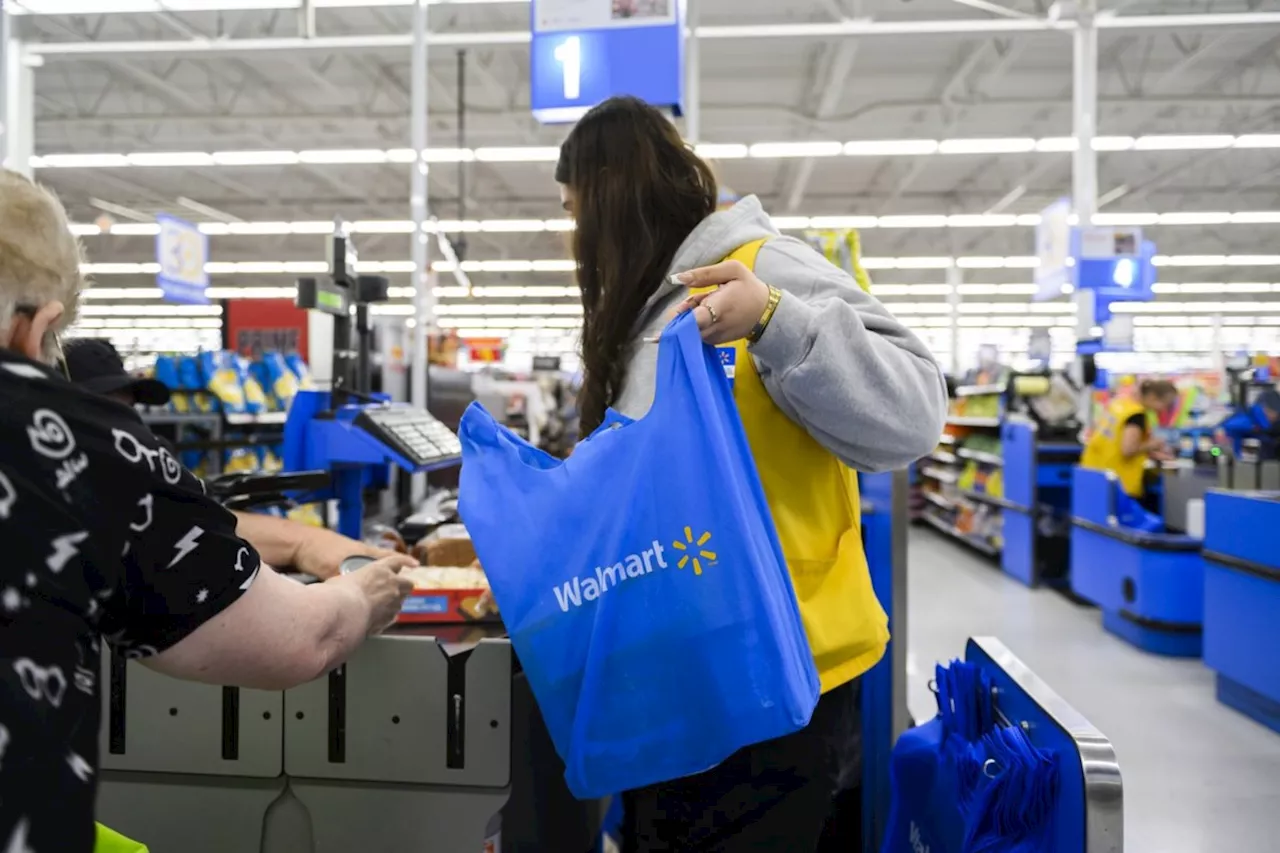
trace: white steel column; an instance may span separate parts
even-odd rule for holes
[[[700,111],[700,58],[701,46],[697,31],[701,0],[686,0],[686,23],[688,35],[686,40],[685,127],[685,135],[689,143],[701,142]]]
[[[430,279],[430,270],[427,197],[428,189],[428,165],[424,157],[428,142],[427,110],[428,82],[427,50],[428,0],[416,0],[413,11],[413,44],[411,62],[411,147],[417,154],[412,172],[411,195],[411,218],[415,225],[411,249],[414,268],[415,306],[416,323],[413,330],[411,351],[414,359],[411,374],[410,400],[414,405],[424,409],[428,407],[428,378],[429,365],[428,338],[433,322],[434,296]],[[426,484],[425,474],[412,477],[411,496],[415,503],[425,498]]]
[[[29,161],[34,151],[34,74],[24,46],[13,31],[13,20],[0,9],[0,162],[4,162],[8,168],[30,176],[32,172]]]
[[[1080,227],[1089,227],[1097,210],[1097,154],[1092,144],[1096,134],[1098,58],[1097,0],[1079,0],[1077,27],[1074,32],[1073,93],[1074,132],[1078,145],[1073,157],[1073,205]],[[1077,340],[1093,339],[1094,318],[1092,294],[1078,292],[1074,297],[1077,307]]]
[[[961,301],[960,286],[963,282],[963,271],[953,263],[946,271],[946,282],[949,288],[948,297],[950,312],[950,347],[949,372],[952,377],[958,378],[960,374],[960,305]]]

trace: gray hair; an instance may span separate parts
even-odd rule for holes
[[[57,300],[65,306],[65,312],[50,330],[43,347],[45,360],[52,362],[57,358],[57,338],[75,319],[81,292],[87,285],[81,272],[82,250],[79,240],[70,233],[67,215],[61,203],[52,192],[16,172],[0,168],[0,329],[9,329],[18,308],[39,308]]]

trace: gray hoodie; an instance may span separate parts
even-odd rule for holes
[[[678,250],[671,274],[717,263],[743,245],[762,238],[770,238],[758,255],[754,273],[784,294],[763,337],[749,349],[768,392],[774,402],[827,449],[855,469],[873,472],[900,468],[932,451],[943,429],[947,405],[942,373],[924,344],[849,276],[802,241],[779,234],[753,195],[704,219]],[[643,417],[653,403],[658,346],[641,339],[658,335],[688,290],[667,279],[649,300],[636,327],[632,358],[615,409],[632,418]]]

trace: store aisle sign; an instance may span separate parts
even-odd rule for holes
[[[684,0],[535,0],[531,5],[531,106],[535,118],[544,123],[574,122],[593,106],[615,95],[632,95],[679,115],[682,110],[684,79],[683,22]]]
[[[208,304],[207,289],[210,281],[205,269],[208,258],[208,239],[195,224],[170,216],[162,214],[156,217],[160,229],[156,242],[157,260],[160,268],[157,281],[165,299],[171,302],[194,304]]]
[[[502,361],[506,350],[506,341],[501,338],[472,338],[466,340],[467,350],[469,360],[474,363],[498,363]]]

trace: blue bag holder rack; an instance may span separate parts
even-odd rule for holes
[[[1111,742],[995,638],[974,637],[968,641],[964,658],[983,667],[992,678],[997,715],[1004,723],[1020,725],[1035,745],[1059,754],[1061,772],[1052,853],[1123,853],[1122,780]],[[911,725],[906,696],[906,642],[892,638],[884,658],[862,678],[863,746],[863,849],[880,852],[886,830],[890,802],[889,775],[890,753],[899,735]],[[908,515],[908,481],[906,471],[860,476],[863,540],[875,593],[888,613],[891,637],[907,637],[906,571]]]
[[[1070,507],[1071,473],[1082,452],[1080,444],[1040,442],[1038,424],[1028,419],[1010,416],[1001,427],[1004,496],[999,505],[1004,509],[1002,528],[1004,544],[1001,556],[1002,571],[1029,586],[1047,585],[1065,585],[1067,581],[1069,536],[1066,527]]]
[[[1204,661],[1216,674],[1216,692],[1219,701],[1280,734],[1280,629],[1280,554],[1275,547],[1273,531],[1280,525],[1280,492],[1230,492],[1214,490],[1206,494],[1206,536],[1203,553],[1205,580],[1204,623]]]
[[[1204,608],[1204,586],[1200,539],[1182,534],[1145,532],[1119,525],[1115,507],[1119,484],[1113,472],[1076,468],[1072,490],[1071,591],[1102,609],[1104,628],[1139,648],[1153,653],[1181,657],[1199,657],[1202,650],[1202,624]]]

